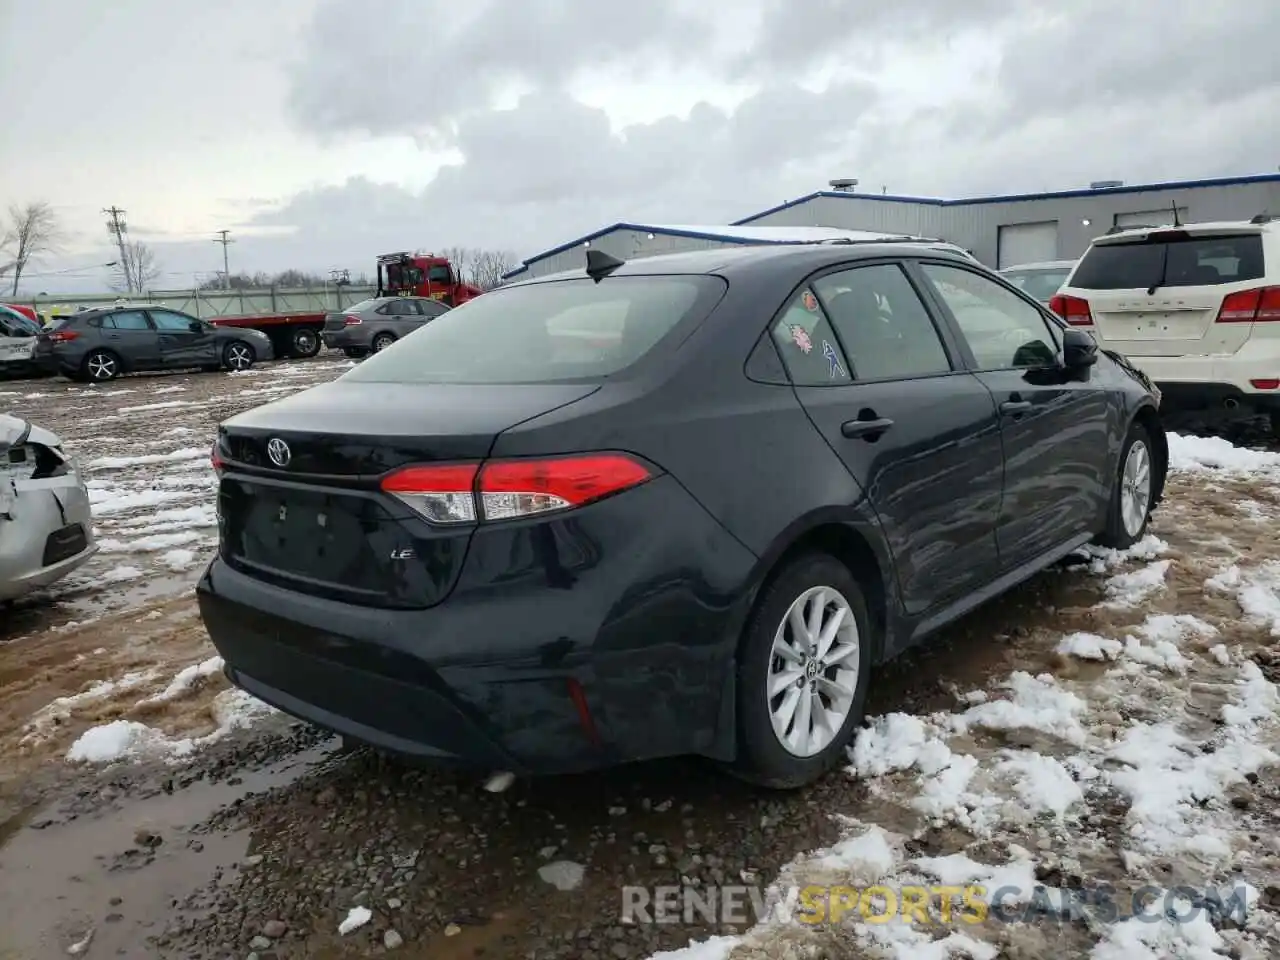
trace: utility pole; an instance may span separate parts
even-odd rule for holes
[[[220,235],[212,241],[223,245],[223,249],[224,269],[223,273],[224,283],[224,289],[230,290],[230,280],[228,254],[228,245],[235,241],[229,238],[230,230],[224,229],[216,232]]]
[[[125,215],[126,211],[113,205],[101,211],[109,217],[106,224],[108,231],[115,239],[120,256],[119,263],[124,274],[128,293],[133,293],[133,271],[131,267],[127,242],[127,225],[125,221]]]

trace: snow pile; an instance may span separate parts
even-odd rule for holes
[[[217,742],[236,730],[248,728],[261,719],[275,713],[274,709],[241,690],[232,688],[217,695],[210,706],[214,727],[210,733],[197,737],[175,738],[137,721],[118,720],[86,730],[71,746],[66,755],[66,761],[103,764],[124,760],[162,760],[168,762],[179,762],[188,758],[198,750]]]
[[[1254,450],[1235,446],[1225,439],[1214,437],[1195,437],[1169,433],[1167,437],[1169,448],[1169,466],[1171,471],[1195,472],[1216,471],[1227,473],[1261,475],[1280,474],[1280,453]]]

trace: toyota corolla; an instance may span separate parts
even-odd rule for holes
[[[922,245],[857,243],[714,250],[622,262],[592,250],[587,269],[501,288],[448,312],[332,382],[240,414],[220,426],[212,458],[219,475],[220,550],[197,586],[202,617],[234,683],[275,706],[353,739],[406,755],[522,774],[573,771],[664,755],[703,754],[764,785],[797,787],[838,763],[861,720],[868,684],[880,665],[956,618],[1093,540],[1120,547],[1139,540],[1163,491],[1167,454],[1156,395],[1140,372],[974,261]]]

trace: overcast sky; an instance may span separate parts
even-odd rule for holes
[[[100,209],[115,204],[127,210],[131,233],[153,247],[165,272],[157,286],[181,287],[222,267],[214,230],[233,230],[232,269],[370,270],[378,252],[459,245],[506,249],[525,257],[615,221],[725,223],[853,175],[870,191],[946,197],[1073,188],[1111,177],[1132,182],[1274,172],[1280,164],[1280,4],[1257,0],[733,0],[78,0],[0,0],[0,94],[6,110],[0,141],[0,205],[46,198],[56,206],[68,236],[61,253],[31,267],[30,290],[102,289],[108,271],[85,268],[111,259]]]

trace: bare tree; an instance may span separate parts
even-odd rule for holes
[[[490,290],[502,285],[503,276],[516,265],[516,255],[510,251],[492,250],[477,250],[471,259],[469,275],[471,283],[483,290]]]
[[[126,244],[125,249],[126,260],[117,267],[119,275],[117,282],[113,285],[115,289],[141,293],[159,277],[161,272],[154,253],[144,242],[133,241]]]
[[[35,201],[25,205],[15,204],[9,206],[7,220],[0,238],[0,248],[12,262],[12,294],[16,297],[21,276],[28,264],[42,255],[56,251],[61,236],[61,232],[57,217],[51,205],[45,201]]]

